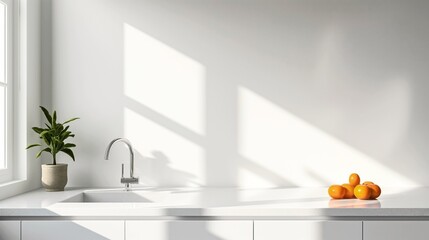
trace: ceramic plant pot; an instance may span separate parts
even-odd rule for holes
[[[44,164],[40,167],[42,167],[42,184],[46,191],[52,192],[53,191],[64,191],[64,187],[66,186],[68,180],[67,173],[67,169],[68,165],[66,164],[58,164],[54,165],[50,164]]]

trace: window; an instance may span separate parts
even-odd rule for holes
[[[13,49],[12,45],[13,33],[12,22],[13,16],[13,0],[0,0],[0,182],[11,180],[12,176],[12,138],[13,128],[12,124],[13,106],[12,100],[13,86],[12,75],[13,71],[12,64],[12,57]]]

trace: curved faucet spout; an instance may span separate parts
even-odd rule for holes
[[[107,147],[105,154],[105,160],[109,160],[109,156],[112,145],[116,143],[117,142],[122,142],[128,147],[130,154],[130,178],[134,178],[134,152],[131,144],[129,140],[124,138],[117,138],[113,140],[112,140]]]

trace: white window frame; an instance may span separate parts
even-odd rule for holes
[[[5,169],[1,165],[0,172],[0,183],[4,183],[13,180],[13,141],[14,143],[13,135],[14,131],[13,120],[13,116],[14,114],[13,109],[14,103],[13,99],[14,87],[14,70],[13,65],[14,57],[15,53],[13,43],[17,44],[19,41],[14,41],[15,37],[15,27],[14,23],[16,12],[16,6],[14,6],[15,0],[0,0],[0,2],[6,6],[6,18],[5,24],[6,28],[5,51],[6,58],[5,61],[6,83],[0,83],[1,85],[6,87],[6,119],[5,123],[6,127],[5,145],[5,153],[0,153],[1,154],[5,154],[6,164]]]

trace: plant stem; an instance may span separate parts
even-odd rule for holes
[[[56,165],[56,154],[53,154],[53,165]]]

